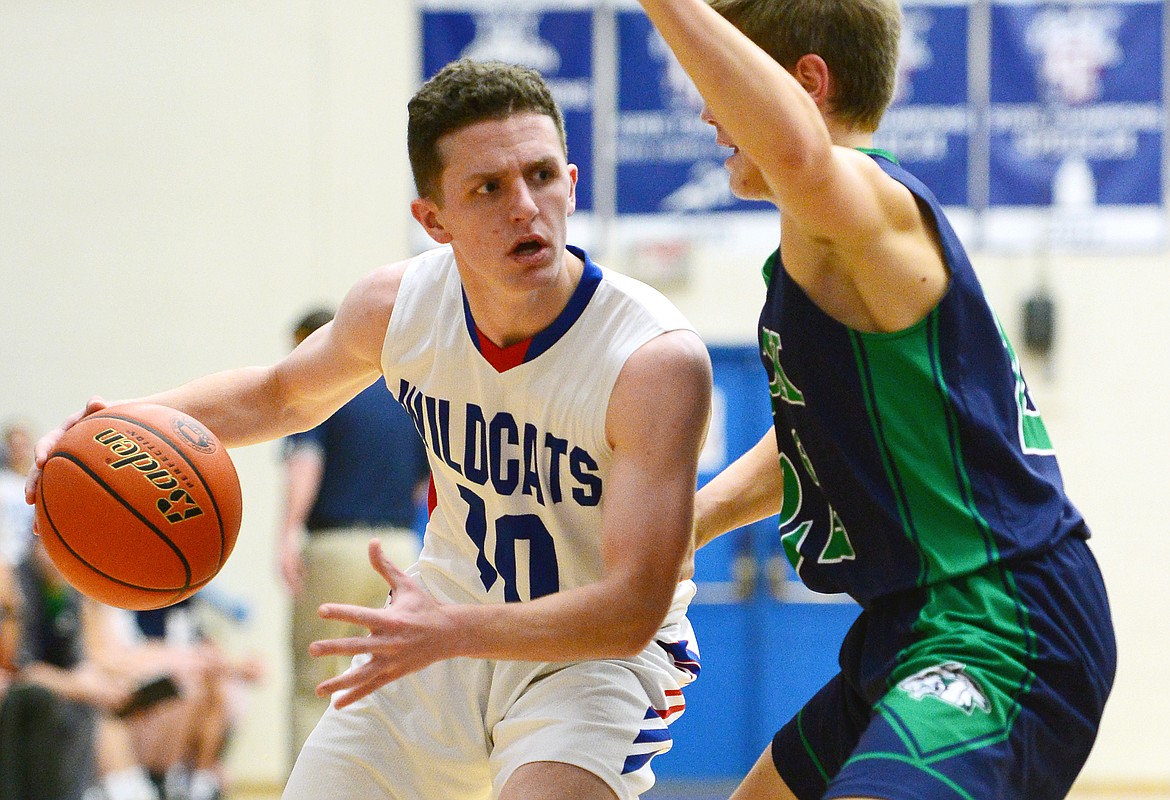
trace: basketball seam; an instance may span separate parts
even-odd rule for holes
[[[59,532],[50,512],[44,495],[43,486],[38,499],[42,510],[56,537],[71,555],[101,576],[119,585],[143,591],[172,594],[185,592],[192,587],[191,565],[182,550],[161,530],[117,493],[112,486],[81,460],[72,454],[64,451],[54,451],[45,462],[45,468],[53,458],[60,458],[75,464],[91,477],[97,485],[129,511],[161,539],[168,547],[172,549],[182,564],[185,572],[185,581],[182,587],[164,589],[138,585],[121,580],[102,571],[81,556]]]
[[[217,570],[222,568],[226,560],[226,536],[224,528],[224,519],[209,483],[197,466],[183,451],[181,445],[172,440],[169,435],[146,423],[139,419],[110,412],[101,412],[91,416],[90,419],[112,419],[135,424],[151,432],[168,443],[178,456],[186,462],[200,481],[215,511],[218,522],[220,541],[220,551]]]

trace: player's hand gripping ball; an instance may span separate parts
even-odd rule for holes
[[[66,431],[44,463],[36,501],[37,529],[48,553],[67,581],[87,596],[113,606],[137,610],[167,607],[197,592],[219,572],[235,545],[241,522],[242,498],[237,473],[225,446],[200,422],[175,409],[146,402],[113,406],[87,416]]]

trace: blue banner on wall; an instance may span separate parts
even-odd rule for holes
[[[449,62],[461,57],[523,64],[538,70],[545,77],[565,117],[570,162],[579,166],[580,176],[577,188],[577,209],[588,212],[594,205],[593,182],[593,17],[590,9],[539,8],[527,3],[514,7],[468,2],[464,5],[447,2],[422,10],[422,45],[424,78],[428,78]]]
[[[995,3],[991,10],[990,206],[1029,206],[1077,203],[1105,205],[1150,205],[1163,203],[1162,169],[1165,117],[1163,82],[1163,4],[1150,2],[1066,3]]]
[[[618,79],[616,176],[617,214],[647,214],[764,209],[766,204],[742,201],[732,196],[724,163],[732,151],[715,143],[715,129],[699,118],[703,100],[659,34],[640,9],[617,13]]]
[[[904,0],[904,25],[897,95],[875,139],[934,190],[964,237],[982,248],[1016,250],[1057,245],[1144,249],[1165,245],[1167,230],[1163,149],[1166,141],[1164,3],[1151,0]],[[571,160],[581,168],[577,207],[604,220],[616,214],[616,226],[598,228],[605,242],[623,238],[623,216],[637,224],[627,238],[645,237],[656,224],[662,237],[674,240],[691,226],[678,215],[693,213],[752,230],[762,224],[762,238],[774,237],[771,205],[735,199],[723,164],[730,151],[715,144],[715,129],[698,118],[703,101],[643,12],[627,0],[605,9],[588,0],[527,0],[509,5],[471,0],[422,0],[423,75],[427,76],[460,55],[527,63],[544,73],[565,113]],[[593,149],[598,129],[607,131],[603,149]]]
[[[955,2],[907,2],[903,8],[903,28],[896,95],[875,138],[875,144],[894,153],[906,168],[926,183],[945,206],[964,206],[971,204],[970,177],[970,146],[977,117],[970,105],[968,88],[970,25],[970,3],[966,0]]]

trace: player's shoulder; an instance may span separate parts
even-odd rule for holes
[[[414,259],[406,259],[381,265],[365,274],[354,283],[346,294],[338,309],[332,324],[333,334],[352,348],[379,353],[406,275]]]
[[[597,265],[603,285],[608,285],[612,291],[638,299],[648,298],[655,301],[666,300],[665,296],[658,290],[652,286],[638,279],[620,272],[612,268],[601,265]]]
[[[698,334],[691,330],[675,329],[663,333],[645,342],[626,359],[614,387],[607,413],[607,430],[611,444],[644,441],[648,435],[661,441],[659,425],[666,420],[672,420],[670,427],[677,434],[681,429],[697,431],[704,428],[710,409],[712,386],[712,368],[708,352]]]
[[[691,328],[674,328],[663,332],[645,342],[632,353],[627,362],[632,368],[664,373],[691,373],[696,372],[710,374],[711,366],[709,351],[699,334]]]
[[[411,257],[379,266],[362,277],[351,287],[342,306],[350,304],[388,315],[393,308],[400,292],[406,283],[442,274],[442,266],[455,263],[450,247],[441,247],[428,250]]]
[[[632,309],[640,309],[643,314],[652,318],[663,328],[669,330],[693,327],[676,305],[660,291],[654,287],[637,279],[606,267],[600,267],[601,278],[597,293],[600,297],[603,305],[613,306],[611,313],[625,314],[630,313]]]
[[[883,150],[868,148],[837,148],[842,158],[852,163],[857,171],[873,188],[885,212],[884,223],[895,229],[921,229],[929,216],[924,211],[923,204],[934,205],[929,202],[933,196],[921,181],[903,167],[893,154]]]

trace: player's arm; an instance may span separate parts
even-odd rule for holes
[[[745,151],[763,173],[782,208],[809,226],[824,230],[839,226],[835,219],[857,224],[857,207],[862,206],[867,193],[853,161],[840,161],[817,103],[827,101],[829,75],[817,75],[812,66],[796,69],[802,78],[797,79],[702,0],[641,0],[642,5],[697,87],[719,124],[730,133],[737,147]]]
[[[789,229],[820,245],[819,261],[848,272],[880,329],[894,330],[919,319],[945,291],[946,275],[932,229],[909,190],[885,174],[868,156],[850,147],[836,146],[822,112],[831,108],[835,80],[821,56],[810,54],[801,57],[791,74],[702,0],[640,0],[643,7],[687,71],[718,122],[761,171]]]
[[[383,556],[374,543],[370,559],[392,586],[393,602],[387,609],[373,609],[327,604],[320,609],[323,617],[351,621],[370,629],[371,636],[313,643],[313,655],[371,653],[370,661],[320,685],[321,695],[347,690],[337,705],[344,706],[390,681],[442,659],[463,656],[494,659],[556,661],[630,656],[640,651],[653,637],[668,611],[682,573],[693,551],[693,505],[698,455],[708,423],[712,369],[705,349],[695,333],[676,331],[659,336],[638,350],[626,363],[613,392],[607,414],[607,428],[614,456],[605,486],[602,532],[603,577],[593,584],[551,594],[529,602],[480,605],[438,604]]]
[[[603,579],[589,586],[547,596],[530,603],[451,607],[459,620],[463,656],[527,660],[562,660],[636,655],[651,640],[669,610],[677,585],[693,551],[693,504],[699,454],[709,421],[711,376],[709,359],[701,342],[691,331],[676,331],[659,336],[639,349],[626,363],[611,396],[606,422],[614,454],[604,490],[602,536]]]
[[[126,700],[132,687],[132,682],[108,669],[108,662],[113,648],[107,640],[113,632],[106,626],[108,619],[105,615],[115,613],[111,608],[103,606],[87,598],[82,601],[80,620],[84,659],[68,669],[40,660],[40,654],[26,654],[19,673],[20,681],[43,687],[66,699],[104,709],[113,710]]]
[[[722,534],[776,514],[780,511],[783,497],[783,483],[774,429],[770,428],[760,441],[701,488],[695,498],[695,547],[701,547]]]
[[[348,292],[332,321],[315,331],[285,357],[271,366],[234,369],[201,378],[177,388],[141,399],[177,408],[204,422],[229,448],[269,440],[316,426],[380,376],[380,357],[389,319],[405,263],[384,267],[359,280]]]
[[[237,447],[273,439],[314,426],[379,377],[381,352],[389,320],[405,266],[405,262],[380,268],[356,283],[344,299],[333,321],[314,332],[287,356],[272,366],[237,368],[198,378],[177,388],[136,399],[136,401],[164,404],[189,414],[211,429],[227,447]],[[26,483],[26,501],[33,504],[41,468],[60,436],[83,417],[111,405],[99,397],[93,397],[82,411],[75,413],[39,440],[35,449],[35,464]]]

